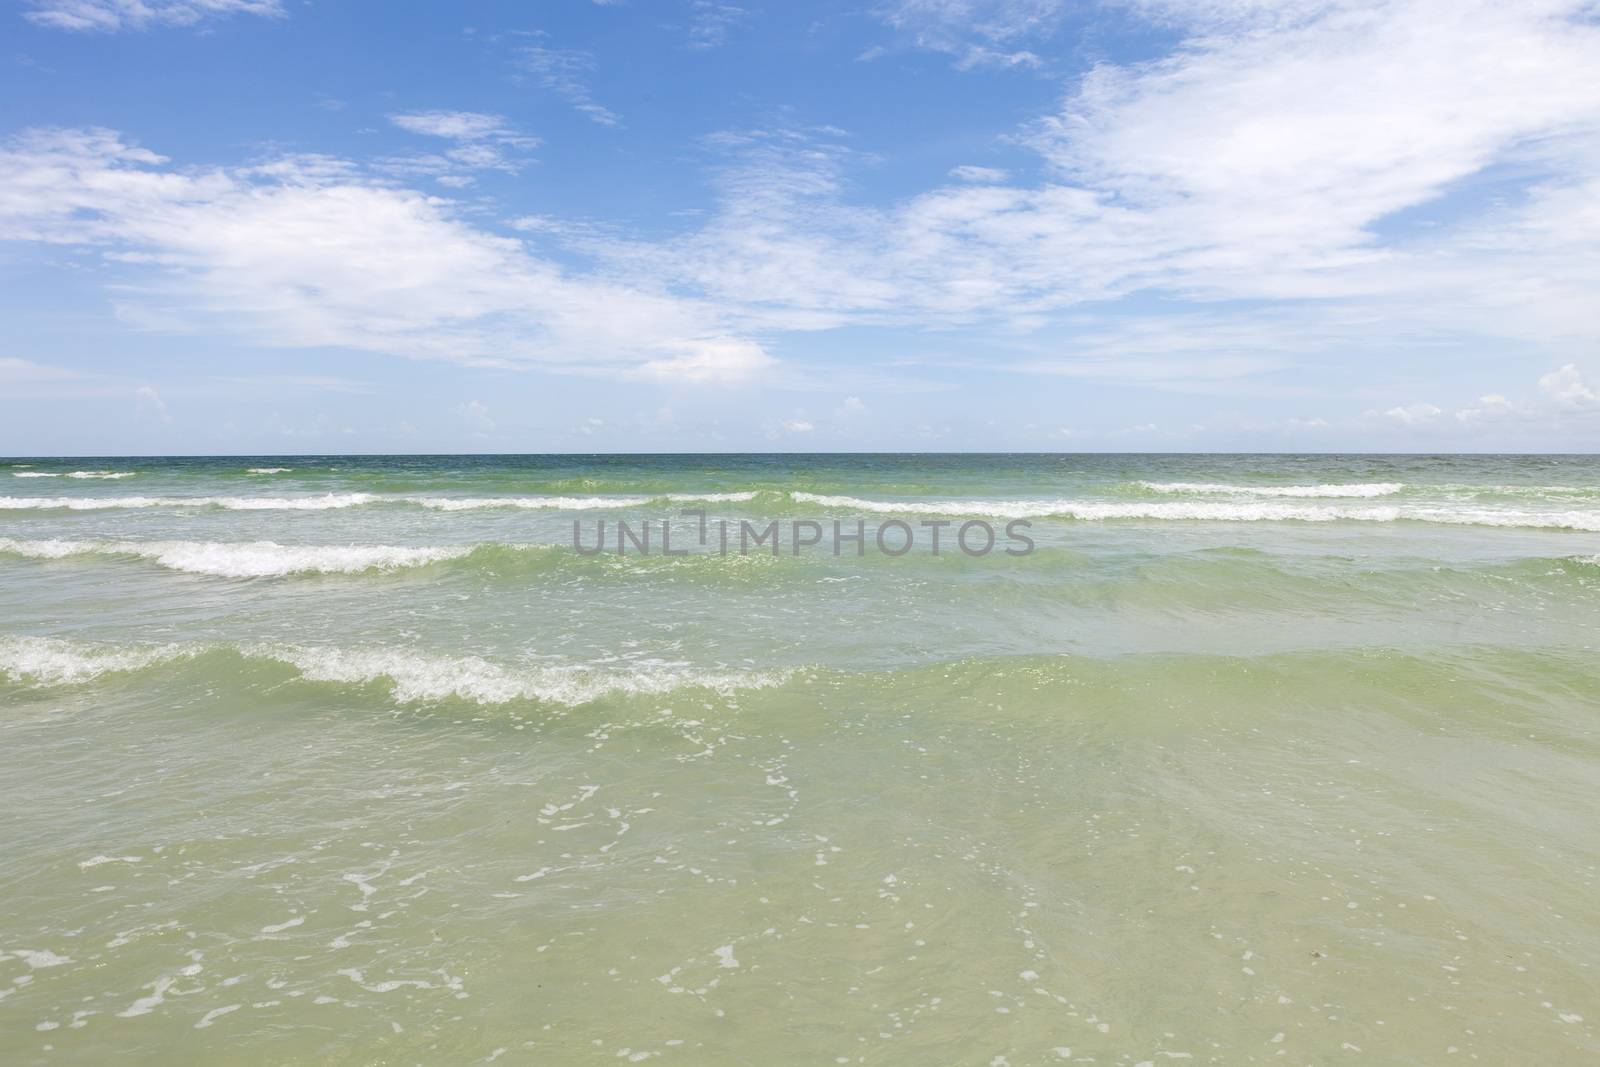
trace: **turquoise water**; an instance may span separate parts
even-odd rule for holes
[[[1600,459],[1587,456],[1195,456],[298,457],[0,460],[0,765],[9,798],[0,828],[0,1062],[752,1063],[1573,1062],[1600,1056],[1600,671]],[[719,523],[781,524],[781,551],[720,554],[686,509]],[[615,524],[667,520],[686,556],[615,552]],[[867,550],[791,547],[788,533],[803,520],[867,531]],[[999,548],[976,558],[950,547],[959,525],[981,519],[999,531]],[[920,539],[898,558],[876,552],[871,531],[896,521]],[[571,548],[575,521],[588,545],[607,522],[608,551],[585,557]],[[1033,552],[1005,554],[1010,521],[1025,521]]]

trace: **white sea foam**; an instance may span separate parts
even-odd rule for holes
[[[746,502],[754,499],[758,493],[754,491],[741,491],[737,492],[705,493],[672,493],[666,494],[665,499],[675,502]]]
[[[473,550],[474,545],[409,547],[382,545],[314,546],[281,545],[270,541],[236,543],[175,541],[155,542],[60,540],[23,540],[0,538],[0,552],[47,560],[83,555],[130,556],[148,559],[175,571],[222,577],[278,577],[300,573],[355,573],[376,569],[384,570],[424,565],[465,556]]]
[[[1129,520],[1247,522],[1280,521],[1320,522],[1353,521],[1386,523],[1404,520],[1456,525],[1540,528],[1600,531],[1600,511],[1541,512],[1503,509],[1429,507],[1410,505],[1320,505],[1261,502],[1246,503],[1201,501],[1187,502],[1117,503],[1063,499],[1047,500],[1008,500],[886,501],[795,492],[792,499],[825,507],[889,514],[923,514],[989,517],[1006,519],[1060,517],[1084,521]]]
[[[1454,495],[1461,494],[1517,495],[1541,497],[1578,496],[1600,496],[1600,486],[1546,485],[1518,485],[1504,484],[1492,485],[1461,483],[1442,483],[1416,487]]]
[[[275,467],[262,467],[260,468],[251,468],[247,469],[247,473],[257,475],[265,475],[291,472],[293,468]]]
[[[10,952],[32,969],[44,969],[64,965],[73,962],[71,957],[60,955],[50,950],[15,949]]]
[[[673,493],[660,498],[640,495],[620,496],[564,496],[554,495],[485,497],[415,496],[389,496],[360,492],[287,497],[274,496],[116,497],[26,497],[0,496],[0,510],[90,510],[174,508],[217,508],[229,510],[319,510],[340,509],[375,504],[405,504],[446,512],[501,509],[532,510],[591,510],[639,507],[661,498],[675,503],[694,502],[740,502],[755,499],[756,491],[717,493]],[[34,472],[12,472],[15,477],[58,477],[62,475]],[[261,468],[250,471],[256,474],[282,473],[287,468]]]
[[[83,510],[214,507],[230,510],[321,510],[345,508],[372,503],[383,498],[367,493],[328,494],[314,496],[290,497],[239,497],[235,496],[183,497],[154,497],[142,496],[106,497],[0,497],[0,510]]]
[[[633,507],[648,503],[649,497],[593,497],[530,496],[526,497],[483,497],[469,498],[447,497],[412,497],[402,498],[405,502],[443,511],[495,509],[581,510]]]
[[[350,649],[273,644],[233,649],[247,658],[270,661],[294,668],[305,680],[355,685],[386,684],[396,701],[406,703],[460,699],[488,706],[528,700],[575,707],[609,695],[661,695],[689,687],[725,693],[779,685],[793,674],[789,671],[737,672],[658,662],[641,662],[624,669],[573,664],[505,665],[474,656],[440,656],[408,649],[378,647]],[[0,673],[13,681],[36,686],[77,685],[113,672],[134,671],[233,647],[206,643],[134,646],[99,645],[56,638],[0,635]]]
[[[0,673],[14,681],[37,685],[72,685],[90,681],[108,673],[139,670],[162,663],[190,657],[198,653],[194,647],[175,645],[124,646],[104,646],[88,645],[56,638],[7,635],[0,635]]]
[[[1138,484],[1151,491],[1168,494],[1230,495],[1293,498],[1370,498],[1397,494],[1405,488],[1404,483],[1368,483],[1271,486],[1250,486],[1219,483],[1163,482],[1142,481]]]
[[[388,683],[397,701],[422,702],[454,698],[489,705],[528,699],[574,707],[611,694],[662,694],[689,687],[726,691],[770,686],[781,683],[789,672],[744,673],[706,670],[671,664],[642,664],[624,671],[604,670],[578,665],[505,666],[475,656],[444,657],[397,649],[350,649],[273,646],[247,650],[250,655],[274,659],[296,668],[308,680],[355,684]]]
[[[885,514],[971,516],[1008,519],[1058,517],[1090,521],[1118,519],[1235,522],[1288,521],[1313,522],[1351,521],[1388,522],[1403,520],[1457,525],[1600,530],[1600,510],[1542,510],[1472,506],[1450,502],[1393,504],[1315,503],[1273,499],[1231,500],[1112,501],[1073,499],[1030,499],[882,500],[794,491],[791,500],[825,507]],[[618,496],[522,496],[492,497],[390,496],[356,492],[307,496],[105,497],[0,497],[0,510],[88,510],[158,508],[216,508],[241,511],[290,510],[318,511],[376,504],[420,506],[445,512],[497,509],[560,510],[575,511],[639,507],[655,502],[734,502],[755,499],[756,491],[719,493]],[[1404,488],[1397,483],[1253,487],[1205,483],[1144,483],[1162,492],[1190,492],[1204,496],[1232,493],[1258,497],[1380,497]]]
[[[82,480],[117,480],[135,476],[136,472],[98,471],[76,471],[65,473],[55,472],[23,471],[13,471],[13,477],[22,478],[56,478],[63,477]]]
[[[398,498],[405,502],[443,511],[498,509],[557,510],[593,510],[644,506],[659,498],[674,502],[736,502],[753,500],[757,495],[755,491],[718,493],[670,493],[660,497],[639,496],[591,496],[585,497],[557,496],[487,497],[412,497]]]

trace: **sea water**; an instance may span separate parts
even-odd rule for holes
[[[0,460],[0,1062],[881,1064],[1576,1063],[1600,1056],[1600,467],[1594,456],[1009,456],[295,457]],[[615,548],[616,522],[672,524],[674,555]],[[781,544],[725,553],[700,530],[776,522]],[[985,555],[952,547],[963,523],[990,523],[1001,540]],[[918,539],[903,555],[881,552],[872,532],[892,522]],[[796,551],[794,525],[809,521],[827,536]],[[1015,520],[1033,549],[1003,552]],[[835,549],[833,522],[866,538]]]

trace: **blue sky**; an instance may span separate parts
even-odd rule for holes
[[[409,5],[251,0],[26,0],[0,9],[0,454],[789,450],[1594,450],[1600,442],[1600,13],[1592,0],[910,0],[797,4],[687,0]]]

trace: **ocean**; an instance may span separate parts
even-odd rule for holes
[[[801,1064],[1562,1063],[1600,1056],[1600,457],[1307,455],[755,455],[749,456],[19,458],[0,464],[0,1063]]]

